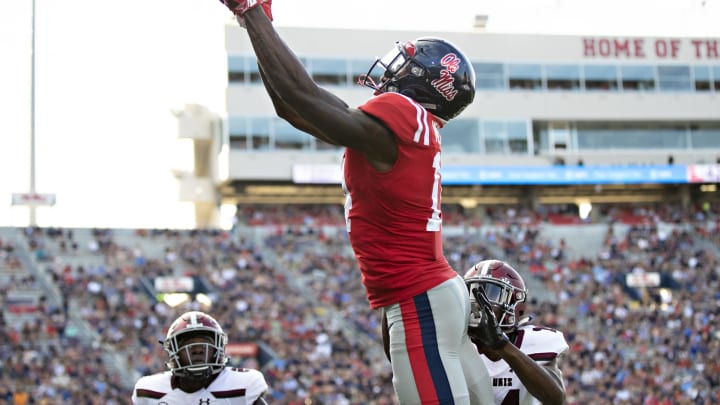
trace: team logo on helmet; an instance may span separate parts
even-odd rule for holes
[[[453,52],[444,56],[440,61],[441,66],[446,68],[440,72],[440,77],[432,81],[431,84],[446,100],[451,101],[454,99],[458,92],[454,85],[454,79],[453,75],[459,68],[461,61]]]
[[[459,114],[473,101],[475,93],[475,73],[472,64],[464,54],[452,44],[441,38],[419,38],[410,42],[398,42],[383,58],[377,58],[366,74],[362,75],[358,78],[358,83],[373,89],[375,95],[386,92],[395,92],[411,98],[443,121],[446,122]]]

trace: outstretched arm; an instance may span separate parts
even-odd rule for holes
[[[341,145],[362,151],[373,165],[388,168],[395,162],[397,151],[394,137],[388,128],[376,120],[357,109],[348,107],[346,103],[330,93],[320,88],[311,78],[300,61],[279,36],[261,7],[254,7],[245,12],[242,16],[259,64],[263,69],[265,86],[274,93],[276,109],[281,105],[281,111],[302,127],[310,130],[310,134],[330,143]]]
[[[327,143],[335,145],[340,145],[336,141],[328,138],[320,131],[294,111],[280,97],[267,83],[263,67],[258,65],[260,75],[267,92],[270,97],[277,115],[288,122],[294,127],[315,137]]]
[[[558,366],[558,359],[557,357],[543,367],[512,344],[507,344],[502,348],[493,352],[496,353],[507,362],[519,378],[530,394],[544,404],[549,405],[565,403],[565,389],[561,372]],[[492,349],[485,349],[489,351]]]
[[[471,291],[480,304],[479,306],[481,313],[475,314],[470,320],[478,320],[468,328],[468,334],[480,352],[492,359],[501,358],[507,362],[531,395],[545,405],[560,405],[565,403],[565,390],[561,372],[558,366],[558,360],[557,356],[544,367],[540,365],[508,340],[508,337],[499,326],[492,306],[483,289]]]

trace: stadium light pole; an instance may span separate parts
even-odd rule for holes
[[[36,193],[36,175],[35,171],[36,167],[35,156],[35,95],[36,91],[35,86],[35,70],[36,48],[36,0],[32,0],[32,29],[31,62],[31,95],[30,140],[30,194],[33,195]],[[29,207],[29,225],[33,227],[36,226],[36,206],[32,203]]]

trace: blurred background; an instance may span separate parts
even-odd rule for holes
[[[271,385],[272,404],[394,404],[390,367],[380,351],[378,314],[370,311],[344,228],[339,166],[342,150],[315,140],[276,118],[262,86],[248,38],[220,3],[180,1],[167,5],[130,0],[112,11],[87,0],[3,2],[0,6],[0,110],[0,171],[0,298],[2,302],[0,397],[11,403],[126,403],[139,376],[164,370],[165,355],[158,342],[175,316],[192,308],[215,315],[230,336],[232,364],[262,369]],[[371,95],[354,81],[396,42],[433,34],[457,44],[474,63],[477,76],[475,103],[443,129],[443,213],[446,255],[459,273],[485,257],[507,260],[525,276],[536,322],[563,330],[571,348],[563,363],[570,404],[707,404],[720,402],[718,243],[720,150],[720,4],[716,1],[544,1],[367,2],[349,12],[340,2],[275,2],[275,25],[317,82],[356,106]]]

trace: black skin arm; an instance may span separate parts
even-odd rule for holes
[[[541,365],[524,353],[513,344],[507,344],[499,350],[493,350],[476,343],[479,351],[495,362],[501,358],[507,362],[531,395],[536,398],[542,403],[546,405],[559,405],[565,403],[565,389],[561,371],[559,368],[559,356],[554,359],[545,365]]]
[[[246,11],[243,17],[258,63],[262,68],[264,83],[279,116],[287,120],[294,126],[326,142],[351,148],[361,151],[371,165],[381,172],[389,170],[397,159],[397,145],[394,136],[390,130],[380,122],[356,108],[351,108],[342,100],[319,87],[311,78],[300,61],[282,40],[260,6]]]
[[[270,97],[277,115],[288,122],[294,127],[315,137],[327,143],[335,145],[340,145],[336,141],[326,138],[320,131],[290,108],[271,87],[267,83],[263,67],[258,65],[260,75],[262,79],[265,89]],[[335,96],[328,92],[327,92],[329,96]]]

